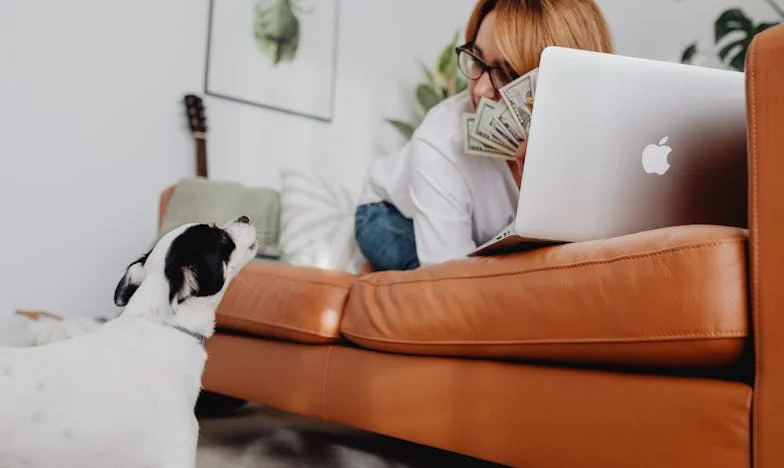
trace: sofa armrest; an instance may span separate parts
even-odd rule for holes
[[[747,99],[749,134],[750,220],[750,272],[755,350],[755,399],[753,403],[753,466],[767,468],[784,467],[784,452],[780,446],[784,430],[784,340],[781,335],[784,330],[784,288],[780,285],[784,275],[784,192],[781,187],[784,174],[784,25],[769,29],[755,36],[747,56]]]
[[[173,195],[176,189],[176,185],[171,185],[164,190],[161,194],[159,200],[159,208],[158,229],[160,230],[161,227],[166,214],[166,211]]]

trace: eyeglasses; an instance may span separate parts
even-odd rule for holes
[[[486,71],[489,75],[490,79],[492,85],[497,92],[503,87],[513,81],[515,77],[502,67],[492,67],[487,65],[470,50],[472,43],[456,47],[456,53],[458,57],[458,66],[461,72],[468,78],[472,80],[478,80]]]

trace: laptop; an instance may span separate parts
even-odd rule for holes
[[[550,46],[542,53],[525,163],[515,220],[493,239],[475,249],[469,256],[497,254],[532,246],[603,239],[676,225],[707,224],[747,227],[747,162],[745,73],[690,65]]]

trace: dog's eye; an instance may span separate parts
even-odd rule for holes
[[[228,243],[229,243],[230,239],[229,235],[224,231],[220,231],[220,241],[225,244]]]

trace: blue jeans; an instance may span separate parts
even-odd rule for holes
[[[361,252],[376,271],[397,270],[409,270],[418,268],[420,264],[417,254],[414,232],[413,221],[405,217],[391,204],[384,202],[380,202],[357,206],[355,221],[355,237]]]

